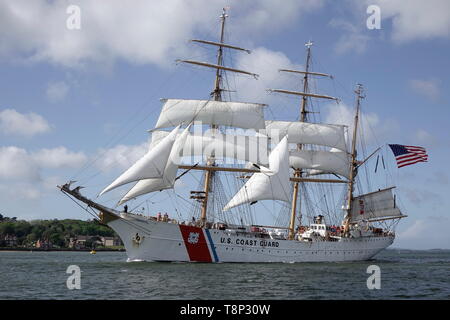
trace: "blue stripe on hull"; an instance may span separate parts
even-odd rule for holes
[[[215,262],[219,262],[219,260],[215,249],[214,244],[211,237],[210,233],[208,229],[205,229],[206,234],[209,242],[210,244],[211,250],[213,254]]]

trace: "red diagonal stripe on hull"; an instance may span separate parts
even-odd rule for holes
[[[190,261],[195,262],[212,262],[211,254],[210,254],[206,238],[205,239],[204,233],[202,229],[197,227],[183,225],[179,225],[182,235],[184,243],[190,259]],[[194,243],[188,242],[191,234],[193,235],[198,234],[198,242]]]

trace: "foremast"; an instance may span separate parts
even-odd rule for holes
[[[363,87],[361,84],[357,84],[355,91],[356,97],[356,108],[354,120],[354,124],[352,140],[351,154],[350,171],[350,175],[348,184],[347,201],[346,209],[347,211],[344,221],[344,234],[348,235],[351,218],[351,214],[353,198],[354,184],[356,176],[357,165],[358,165],[356,158],[357,156],[357,152],[356,148],[357,144],[357,134],[359,119],[360,107],[361,101],[364,97],[363,92]]]
[[[200,222],[201,226],[205,226],[207,219],[207,212],[208,204],[209,192],[211,188],[211,181],[215,172],[209,170],[205,172],[204,189],[203,188],[204,195],[201,208],[201,213]],[[215,101],[222,101],[222,90],[221,86],[222,74],[223,69],[217,68],[216,71],[215,83],[213,92],[211,94]],[[220,17],[221,21],[220,44],[224,44],[224,33],[225,23],[227,16],[223,8],[223,12]],[[218,45],[217,60],[217,66],[223,66],[223,47]],[[207,161],[207,166],[214,166],[215,163],[214,154],[212,154]],[[211,127],[213,131],[217,131],[218,127],[217,125],[212,125]]]
[[[309,75],[328,77],[332,78],[332,76],[324,73],[312,72],[310,71],[311,53],[311,48],[313,44],[310,40],[305,45],[307,53],[306,58],[305,70],[303,71],[287,69],[281,69],[278,71],[285,72],[296,73],[303,74],[303,92],[299,92],[280,89],[271,89],[268,91],[301,96],[300,116],[299,121],[302,122],[307,122],[307,114],[311,112],[307,110],[307,105],[308,97],[333,100],[337,100],[337,98],[331,96],[309,93],[308,83]],[[289,232],[288,237],[290,240],[294,239],[295,229],[295,223],[297,214],[297,210],[299,213],[299,222],[301,225],[301,211],[297,209],[298,205],[300,189],[302,180],[303,172],[301,169],[294,168],[294,175],[292,181],[294,181],[293,190],[289,228]],[[300,151],[304,148],[303,144],[299,143],[297,145],[297,150]],[[320,180],[316,181],[320,183]]]

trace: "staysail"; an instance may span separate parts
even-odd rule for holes
[[[362,220],[367,220],[375,218],[394,217],[401,217],[403,216],[400,210],[397,206],[392,191],[393,187],[361,195],[356,197],[352,200],[351,215],[351,222],[354,222]]]
[[[170,189],[174,186],[178,169],[178,165],[180,162],[182,149],[186,141],[186,139],[189,133],[190,126],[188,126],[176,139],[174,143],[170,154],[162,177],[160,178],[146,179],[138,181],[138,183],[130,189],[124,197],[119,201],[118,206],[132,199],[142,195],[156,191],[162,191],[160,190]]]
[[[290,202],[290,192],[289,188],[290,184],[289,169],[289,157],[287,137],[284,137],[278,145],[274,148],[269,157],[269,169],[261,167],[261,172],[255,173],[235,195],[223,209],[225,211],[248,202],[253,202],[261,200],[278,200]]]
[[[160,178],[162,177],[170,154],[180,126],[177,126],[172,132],[153,148],[149,150],[146,154],[115,180],[100,193],[99,196],[113,189],[128,183],[144,179],[155,178]]]
[[[262,129],[265,127],[263,110],[265,106],[264,104],[235,102],[230,102],[206,100],[165,99],[163,99],[164,103],[161,113],[155,127],[157,129],[176,126],[182,123],[188,123],[196,121],[209,125],[217,125],[237,127],[247,129]]]

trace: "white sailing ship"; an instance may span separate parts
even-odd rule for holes
[[[124,243],[129,260],[200,262],[314,262],[367,260],[392,244],[395,238],[394,225],[404,216],[398,208],[392,187],[354,196],[358,170],[375,152],[364,159],[357,159],[357,136],[363,90],[361,84],[356,87],[356,104],[351,144],[347,140],[347,128],[342,125],[307,122],[312,111],[308,109],[309,100],[316,99],[338,100],[333,97],[309,92],[311,77],[331,77],[327,74],[311,71],[311,41],[306,44],[306,59],[305,70],[283,69],[279,71],[300,74],[303,78],[303,91],[293,91],[271,88],[273,92],[301,97],[300,115],[298,121],[265,120],[264,115],[265,104],[224,101],[224,72],[243,74],[257,78],[257,74],[224,66],[224,50],[247,52],[251,51],[224,42],[224,30],[227,17],[225,10],[221,16],[221,33],[219,42],[194,39],[193,42],[217,47],[217,64],[188,60],[178,60],[183,63],[215,69],[214,89],[209,100],[163,99],[163,106],[155,127],[151,132],[152,138],[148,152],[102,191],[100,195],[127,184],[134,182],[134,186],[119,200],[118,206],[149,193],[162,191],[170,192],[176,181],[187,173],[202,171],[201,191],[191,191],[192,208],[183,215],[189,219],[171,219],[167,216],[145,215],[107,207],[80,194],[80,186],[72,188],[72,181],[59,187],[62,192],[83,203],[96,214],[98,220],[115,230]],[[279,216],[288,217],[281,223],[269,225],[256,224],[254,204],[261,201],[281,203]],[[343,191],[341,199],[335,203],[342,214],[333,222],[333,210],[326,212],[308,204],[311,198],[321,196],[329,203],[336,185]],[[234,195],[227,197],[221,180],[231,177],[234,182]],[[255,134],[229,134],[229,128],[251,129]],[[225,157],[244,161],[246,165],[223,165]],[[202,164],[192,159],[206,159]]]

